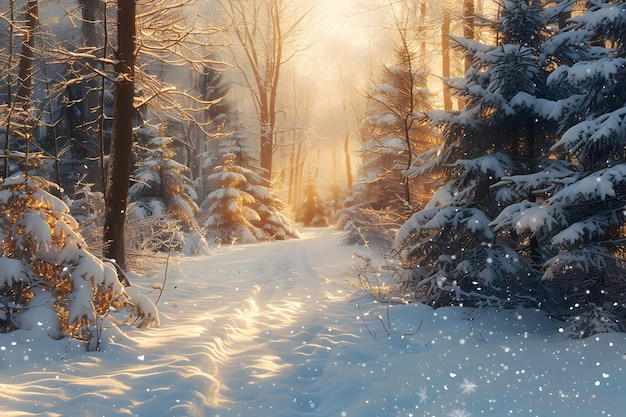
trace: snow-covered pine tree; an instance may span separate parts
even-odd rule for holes
[[[211,240],[221,243],[249,243],[264,240],[265,235],[262,230],[253,224],[260,222],[260,217],[250,206],[255,202],[254,197],[246,192],[249,178],[260,180],[253,172],[246,168],[236,165],[236,154],[228,153],[223,156],[223,164],[214,168],[214,173],[208,176],[207,180],[215,185],[215,190],[208,195],[201,206],[201,211],[208,216],[204,224],[207,237]]]
[[[347,241],[357,243],[362,240],[386,242],[412,212],[423,203],[428,189],[428,180],[417,183],[410,182],[404,174],[415,154],[433,146],[434,141],[423,124],[416,122],[417,116],[431,109],[430,102],[430,93],[427,87],[428,71],[418,66],[419,60],[408,39],[403,37],[404,41],[396,47],[396,64],[383,66],[380,82],[374,83],[366,96],[368,108],[362,119],[360,128],[363,143],[360,150],[362,161],[359,171],[359,177],[351,190],[351,194],[346,200],[345,222],[348,232]]]
[[[198,194],[198,201],[203,201],[210,191],[210,185],[204,182],[213,169],[222,162],[220,158],[220,145],[227,141],[237,133],[238,110],[234,108],[227,96],[230,89],[230,84],[224,80],[223,71],[208,66],[202,73],[198,85],[202,100],[207,103],[211,103],[204,112],[204,122],[208,125],[203,129],[208,135],[197,140],[199,168],[195,181]]]
[[[548,85],[560,98],[549,115],[559,122],[562,134],[559,141],[551,149],[559,158],[533,175],[510,178],[506,181],[517,189],[524,188],[541,198],[541,204],[525,201],[509,208],[499,221],[503,226],[512,228],[518,233],[530,234],[543,246],[550,249],[551,256],[545,260],[543,278],[552,289],[551,310],[571,317],[571,325],[565,330],[570,336],[583,337],[599,331],[626,330],[626,280],[626,238],[626,153],[626,52],[623,47],[626,36],[626,5],[622,2],[593,0],[586,2],[586,10],[582,15],[569,19],[561,31],[545,44],[543,51],[558,66],[548,79]]]
[[[90,253],[78,230],[78,225],[65,204],[46,191],[56,185],[38,177],[32,177],[20,172],[0,182],[0,234],[2,241],[0,260],[0,331],[6,332],[18,329],[39,329],[54,338],[69,336],[89,343],[90,347],[96,349],[100,347],[103,320],[111,308],[128,310],[136,326],[143,326],[159,322],[156,308],[146,297],[137,292],[131,297],[121,284],[114,266],[109,263],[104,263]]]
[[[399,48],[396,52],[396,65],[384,65],[380,83],[374,83],[366,97],[368,101],[368,109],[361,122],[361,130],[364,142],[360,151],[363,161],[361,169],[362,175],[355,189],[360,192],[356,200],[367,203],[368,207],[377,210],[384,209],[393,210],[399,213],[406,213],[408,204],[418,204],[420,194],[417,186],[406,188],[407,182],[403,172],[408,168],[415,153],[426,150],[431,143],[423,125],[414,122],[417,115],[424,113],[431,109],[429,97],[430,93],[427,87],[427,70],[417,67],[418,60],[415,54]]]
[[[249,194],[254,197],[254,201],[250,206],[259,215],[260,219],[255,225],[264,232],[268,240],[284,240],[294,238],[299,238],[300,234],[294,221],[283,213],[287,207],[284,201],[278,196],[270,191],[266,186],[262,185],[265,180],[261,177],[257,175],[257,177],[250,177],[244,190]]]
[[[214,137],[208,138],[207,142],[204,146],[205,151],[199,154],[198,157],[202,170],[205,174],[204,178],[195,180],[197,184],[202,184],[202,197],[197,200],[201,202],[205,200],[209,193],[215,190],[217,185],[212,181],[207,181],[208,177],[213,173],[217,167],[222,165],[225,155],[232,153],[235,155],[235,165],[247,167],[254,165],[255,146],[245,131],[245,127],[240,123],[241,115],[238,109],[232,109],[227,112],[229,113],[220,115],[224,124],[221,131],[216,133]],[[201,206],[200,213],[201,218],[204,214]]]
[[[528,194],[510,195],[508,188],[495,192],[492,187],[503,177],[531,171],[541,163],[545,147],[553,138],[551,125],[544,121],[540,108],[548,94],[545,82],[547,74],[539,57],[539,49],[551,14],[544,14],[541,2],[532,0],[504,0],[498,21],[493,23],[496,45],[490,45],[474,40],[452,37],[465,51],[472,63],[464,78],[447,80],[449,85],[466,104],[461,111],[435,111],[428,114],[433,123],[443,129],[443,144],[440,148],[418,156],[409,173],[414,176],[437,172],[447,181],[435,193],[424,209],[414,214],[397,233],[394,245],[406,265],[404,284],[414,291],[420,301],[436,306],[455,304],[491,304],[504,305],[522,302],[534,281],[530,258],[537,255],[538,247],[531,241],[520,242],[509,232],[496,232],[490,224],[507,205],[519,198],[525,198]]]
[[[310,178],[304,186],[304,199],[301,206],[296,220],[304,226],[307,227],[328,227],[329,225],[328,217],[325,205],[321,198],[313,181]]]
[[[139,233],[140,245],[146,245],[145,240],[157,240],[149,244],[153,249],[168,251],[173,250],[189,255],[209,252],[196,219],[199,210],[195,200],[196,196],[193,182],[185,175],[190,169],[173,159],[174,153],[171,149],[173,138],[159,136],[156,128],[146,125],[138,130],[139,147],[143,148],[138,166],[134,174],[135,183],[129,188],[129,221],[146,220],[148,224],[158,223],[162,227],[158,234],[153,234],[157,229],[153,227],[148,228],[145,233]]]
[[[204,223],[208,237],[219,242],[232,243],[236,242],[247,243],[266,240],[294,238],[299,236],[296,226],[291,220],[281,213],[285,203],[263,186],[264,179],[253,171],[238,164],[242,158],[235,153],[228,152],[223,155],[223,164],[215,168],[215,172],[208,177],[209,181],[215,184],[215,190],[208,195],[201,206],[201,212],[206,213],[207,219]]]

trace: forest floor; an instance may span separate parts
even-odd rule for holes
[[[435,310],[419,304],[381,304],[347,282],[355,279],[353,253],[380,258],[373,250],[340,244],[343,233],[332,229],[304,229],[300,240],[214,248],[211,256],[179,258],[170,263],[159,306],[161,324],[157,328],[135,329],[107,322],[101,352],[87,352],[82,344],[71,340],[51,340],[39,329],[0,334],[0,415],[7,417],[44,416],[92,417],[101,416],[194,416],[209,417],[314,416],[353,417],[394,416],[563,416],[621,416],[626,408],[626,339],[623,334],[604,334],[581,340],[567,340],[558,333],[557,325],[540,312],[529,310],[510,311],[449,308]],[[133,285],[144,288],[151,299],[156,300],[164,281],[162,273],[134,277]]]

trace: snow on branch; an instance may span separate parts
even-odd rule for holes
[[[64,202],[48,193],[45,188],[48,181],[18,173],[1,182],[0,188],[0,233],[3,237],[3,254],[0,258],[0,281],[9,295],[0,300],[0,325],[6,329],[26,328],[41,320],[50,325],[45,329],[49,336],[56,338],[70,336],[89,343],[98,350],[102,329],[102,321],[111,308],[123,307],[130,299],[119,279],[116,270],[90,253],[78,229],[78,225]]]
[[[573,223],[554,236],[551,243],[555,245],[564,247],[591,240],[603,236],[610,227],[606,220],[604,214],[587,218],[579,222]]]
[[[623,147],[626,140],[626,107],[622,107],[612,112],[604,114],[594,119],[581,122],[572,127],[566,131],[558,142],[552,146],[550,150],[553,151],[563,148],[571,153],[580,152],[585,155],[594,150],[600,151],[607,148],[613,148],[620,145]]]
[[[501,178],[506,176],[513,166],[512,161],[505,153],[497,153],[471,159],[460,159],[449,166],[461,167],[465,173],[489,175],[495,178]]]

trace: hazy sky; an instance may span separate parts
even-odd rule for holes
[[[296,77],[304,90],[309,83],[313,89],[310,112],[317,122],[325,125],[318,127],[323,134],[339,134],[343,137],[345,130],[344,117],[354,118],[352,105],[357,104],[359,92],[364,90],[372,77],[372,72],[384,58],[390,41],[380,29],[379,15],[370,11],[372,0],[318,0],[314,4],[308,24],[309,29],[307,33],[308,41],[311,46],[299,55],[295,69]],[[347,107],[345,115],[343,110],[344,102]]]
[[[307,127],[298,134],[307,139],[307,149],[310,153],[312,164],[316,165],[315,156],[318,149],[326,154],[322,159],[326,165],[334,158],[344,162],[343,141],[349,131],[352,151],[354,156],[353,167],[357,165],[356,153],[360,144],[357,132],[357,117],[363,110],[364,101],[361,95],[373,78],[373,71],[381,66],[390,48],[390,41],[383,28],[382,19],[388,18],[388,10],[375,7],[375,3],[388,3],[388,0],[292,0],[297,14],[308,12],[306,19],[302,22],[301,31],[305,48],[281,70],[280,99],[284,112],[279,110],[278,123],[283,123],[288,127],[294,124]],[[254,113],[248,93],[244,89],[236,93],[236,100],[247,113]],[[322,168],[324,173],[329,174],[332,170],[330,166]],[[336,156],[329,156],[334,147]]]
[[[372,68],[380,64],[379,60],[384,50],[381,44],[388,44],[388,39],[381,35],[378,23],[373,21],[377,17],[364,6],[365,0],[316,0],[311,10],[306,32],[307,42],[310,46],[297,57],[294,71],[298,94],[302,94],[307,101],[307,118],[314,147],[323,151],[322,163],[344,164],[343,143],[346,133],[350,134],[354,165],[357,160],[356,153],[359,145],[357,117],[363,110],[364,101],[360,95],[372,78]],[[343,168],[325,166],[320,170],[322,174],[332,174],[334,168],[342,172]],[[328,177],[319,179],[323,182],[329,181]],[[316,166],[317,160],[311,159],[312,164]],[[328,152],[335,150],[333,156]]]
[[[390,44],[388,33],[382,29],[382,20],[388,18],[388,11],[375,8],[375,4],[388,0],[317,0],[313,2],[293,0],[311,9],[304,30],[309,47],[298,55],[290,71],[295,78],[296,93],[307,103],[299,111],[298,117],[304,117],[307,123],[308,147],[313,152],[323,152],[319,159],[312,154],[309,161],[311,171],[320,163],[320,183],[343,182],[345,173],[343,145],[345,136],[349,134],[353,169],[361,162],[357,152],[360,146],[357,118],[363,113],[365,102],[362,95],[374,78],[374,74],[388,55]],[[298,99],[290,88],[285,88],[282,100]]]

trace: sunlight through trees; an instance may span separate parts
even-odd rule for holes
[[[595,332],[624,329],[624,190],[624,8],[614,1],[537,0],[467,1],[387,0],[321,1],[305,6],[291,0],[183,1],[4,0],[0,19],[2,180],[42,178],[52,194],[76,214],[93,255],[116,263],[120,277],[151,255],[209,254],[211,244],[296,239],[301,227],[335,227],[344,231],[346,242],[384,248],[395,266],[397,286],[412,298],[436,307],[455,305],[541,308],[568,321],[568,335],[585,336]],[[16,239],[34,238],[29,225],[2,236],[8,249]],[[31,281],[18,281],[15,292],[27,291]],[[8,213],[15,207],[0,198]]]

